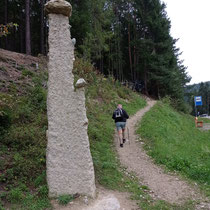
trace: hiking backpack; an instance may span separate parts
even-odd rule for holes
[[[115,114],[114,114],[116,119],[119,118],[123,118],[123,113],[121,109],[117,109],[115,110]]]

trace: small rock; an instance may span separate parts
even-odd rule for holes
[[[83,200],[86,205],[88,205],[88,203],[89,201],[87,196],[85,196]]]
[[[76,86],[75,84],[76,88],[80,88],[85,87],[86,83],[87,84],[85,80],[82,78],[81,78],[76,82]]]

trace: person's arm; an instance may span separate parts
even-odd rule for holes
[[[113,111],[112,119],[116,120],[115,119],[115,115]]]
[[[124,115],[124,116],[127,120],[129,117],[126,111],[124,110],[123,109]]]

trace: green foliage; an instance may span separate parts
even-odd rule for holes
[[[23,76],[27,76],[32,77],[34,76],[34,73],[32,71],[25,69],[23,69],[22,74]]]
[[[23,86],[22,93],[19,97],[16,92],[10,92],[7,94],[0,93],[0,136],[1,140],[0,147],[0,164],[1,168],[0,181],[6,194],[3,204],[5,202],[13,203],[15,209],[45,209],[51,206],[48,198],[48,191],[46,183],[46,175],[45,171],[46,163],[46,145],[47,141],[46,138],[47,122],[46,109],[46,98],[47,92],[42,85],[47,79],[46,73],[37,74],[33,76],[32,86]],[[26,71],[24,65],[22,72],[26,72],[28,76],[29,71]],[[29,193],[28,186],[35,192]]]
[[[0,115],[0,135],[3,135],[5,131],[5,130],[9,128],[11,124],[11,115],[10,111],[6,109],[2,109]]]
[[[46,182],[46,171],[43,171],[42,174],[39,175],[34,181],[34,186],[36,187],[43,186]]]
[[[40,196],[40,197],[45,198],[43,197],[48,198],[48,186],[47,185],[43,185],[38,188],[38,192]]]
[[[0,71],[5,72],[8,70],[3,66],[1,66],[0,69]]]
[[[209,178],[210,170],[209,158],[210,156],[210,144],[209,140],[210,134],[209,132],[203,132],[196,128],[195,127],[194,118],[188,115],[178,113],[166,103],[158,102],[158,104],[149,112],[144,116],[140,127],[137,132],[143,137],[146,143],[146,149],[148,150],[148,154],[152,156],[157,163],[166,165],[170,170],[179,171],[180,173],[197,182],[204,185],[207,190],[210,190],[210,176]]]
[[[90,83],[86,93],[87,103],[87,111],[89,122],[88,133],[91,145],[91,150],[97,179],[99,183],[109,188],[114,189],[118,189],[124,185],[120,181],[123,177],[122,175],[118,170],[118,162],[115,154],[113,150],[113,137],[115,126],[112,119],[111,119],[113,111],[118,103],[122,103],[124,107],[130,115],[135,113],[139,108],[145,106],[145,101],[143,101],[141,97],[133,93],[126,88],[118,85],[117,83],[115,87],[115,82],[111,78],[105,79],[99,76],[95,82]],[[119,92],[122,94],[120,95],[116,94]]]
[[[206,82],[204,83],[202,82],[198,84],[190,85],[186,86],[185,91],[185,96],[186,100],[191,108],[191,114],[195,116],[195,108],[194,97],[197,96],[202,96],[202,101],[203,105],[201,106],[197,106],[196,112],[197,110],[197,116],[199,111],[199,115],[204,114],[210,114],[210,82]]]
[[[76,38],[76,52],[77,56],[91,62],[99,71],[107,76],[110,75],[121,81],[141,81],[145,86],[143,90],[146,94],[155,96],[158,98],[162,98],[168,95],[182,106],[184,100],[184,86],[190,79],[186,72],[186,68],[179,59],[180,54],[179,49],[175,47],[176,41],[170,34],[171,23],[166,11],[166,5],[161,0],[152,0],[148,1],[142,0],[127,1],[121,0],[86,0],[80,1],[72,0],[68,0],[72,5],[73,13],[70,19],[72,38]],[[9,20],[18,22],[15,24],[11,24],[11,28],[20,25],[21,30],[17,31],[17,35],[11,35],[9,39],[1,38],[2,43],[2,48],[8,49],[12,47],[14,51],[23,52],[23,41],[25,40],[21,33],[26,29],[24,25],[26,16],[21,14],[21,8],[25,7],[24,1],[8,1],[7,4],[0,3],[0,10],[2,14],[6,11]],[[31,1],[30,6],[30,10],[33,15],[30,17],[31,21],[30,33],[31,35],[32,54],[36,54],[47,52],[47,46],[46,42],[48,33],[44,33],[45,28],[47,28],[46,23],[43,18],[43,1]],[[33,72],[24,69],[20,66],[17,68],[22,71],[23,76],[34,77]],[[8,31],[3,24],[1,27],[3,32]],[[5,21],[2,15],[1,22]],[[40,24],[42,31],[40,36]],[[181,110],[186,109],[182,107]]]
[[[11,190],[8,195],[8,200],[12,203],[18,203],[22,201],[24,196],[24,195],[21,189],[19,188],[15,188]]]
[[[50,209],[51,205],[48,196],[48,190],[46,182],[46,161],[45,157],[46,149],[46,133],[47,127],[46,104],[46,91],[42,86],[43,82],[47,79],[47,74],[41,74],[32,78],[32,82],[36,85],[27,89],[24,95],[17,97],[14,95],[10,97],[5,97],[1,102],[8,111],[10,119],[8,127],[3,128],[6,134],[0,144],[0,155],[3,159],[0,165],[4,172],[0,177],[0,182],[3,184],[5,193],[2,197],[2,204],[9,202],[14,209],[35,210]],[[107,188],[111,189],[132,192],[132,199],[138,200],[141,209],[179,209],[163,202],[155,202],[148,194],[149,189],[144,186],[139,186],[139,182],[133,174],[124,175],[124,169],[120,167],[119,160],[117,159],[113,141],[115,126],[112,118],[112,114],[118,103],[121,103],[129,115],[133,115],[136,111],[145,106],[145,102],[140,95],[136,94],[129,89],[120,85],[120,82],[116,81],[111,77],[105,78],[92,67],[88,62],[81,59],[76,59],[74,66],[75,79],[82,77],[88,82],[86,90],[86,101],[87,113],[89,121],[88,132],[96,177],[97,182]],[[74,198],[70,195],[65,195],[58,198],[60,204],[65,205]]]
[[[6,36],[10,33],[9,30],[11,28],[15,27],[17,31],[18,24],[14,23],[9,23],[5,25],[1,24],[0,25],[0,38],[4,36]]]
[[[44,197],[39,197],[35,195],[29,193],[27,194],[26,194],[25,198],[22,202],[21,207],[18,209],[27,210],[43,210],[50,209],[52,208],[50,202],[48,198]]]
[[[182,112],[186,114],[190,114],[191,110],[191,108],[188,103],[182,100],[169,97],[170,96],[167,96],[161,99],[162,102],[170,105],[175,109],[180,112]]]
[[[0,202],[0,210],[5,210],[5,209],[1,203],[1,200]]]
[[[62,205],[66,205],[74,199],[75,198],[71,195],[62,195],[58,197],[59,204]]]

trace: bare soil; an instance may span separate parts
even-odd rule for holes
[[[95,199],[94,200],[86,197],[80,197],[75,200],[67,205],[66,206],[62,206],[58,204],[58,201],[53,200],[52,203],[54,209],[59,210],[137,210],[139,209],[135,201],[131,200],[129,194],[124,192],[119,192],[105,189],[100,186],[97,186],[97,195]]]
[[[1,93],[8,92],[9,89],[11,85],[17,85],[18,90],[21,94],[21,85],[29,85],[31,84],[31,80],[28,76],[23,77],[23,71],[26,70],[36,73],[41,71],[46,70],[47,65],[47,61],[46,57],[43,56],[35,57],[28,55],[23,54],[5,50],[4,49],[0,49],[0,91]]]

